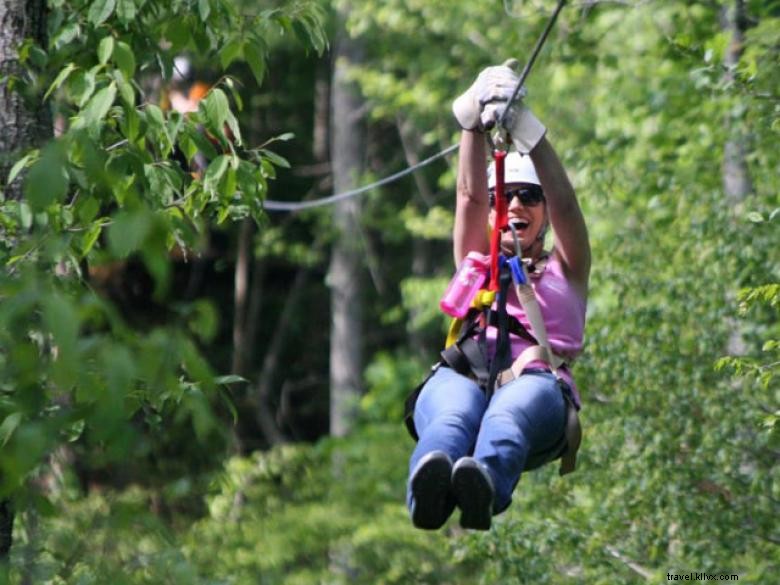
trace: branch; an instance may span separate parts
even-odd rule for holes
[[[633,561],[624,555],[613,546],[608,544],[605,548],[609,554],[623,563],[630,569],[642,577],[646,580],[651,580],[655,574],[652,571],[644,567]]]

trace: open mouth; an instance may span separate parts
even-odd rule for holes
[[[510,226],[514,227],[517,231],[521,231],[526,229],[531,223],[522,219],[515,218],[510,220],[509,219],[507,226],[504,231],[509,231],[511,230]]]

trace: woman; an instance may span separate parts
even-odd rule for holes
[[[492,516],[506,509],[521,472],[536,465],[563,439],[567,414],[566,384],[561,383],[546,361],[537,359],[526,365],[518,377],[496,388],[492,395],[476,383],[475,377],[461,374],[442,364],[425,383],[414,406],[414,424],[419,440],[410,460],[407,500],[414,526],[428,530],[441,527],[457,505],[461,511],[460,523],[464,528],[489,529]],[[591,258],[586,226],[573,189],[540,121],[521,103],[512,105],[505,125],[518,152],[507,155],[505,195],[508,200],[508,218],[520,238],[523,257],[539,268],[531,277],[552,350],[570,362],[582,348],[586,301]],[[452,108],[463,130],[460,147],[455,220],[453,236],[456,266],[472,251],[488,254],[489,244],[486,227],[495,225],[495,178],[486,171],[487,150],[484,129],[498,120],[517,83],[517,74],[507,65],[484,69],[469,90],[455,101]],[[528,320],[513,290],[507,296],[507,312],[528,329]],[[512,231],[507,229],[500,236],[501,253],[508,257],[516,254]],[[510,335],[511,354],[514,359],[533,342],[519,335]],[[544,251],[544,237],[549,224],[555,233],[551,252]],[[495,327],[487,327],[488,356],[495,348]],[[573,389],[573,382],[566,366],[557,370],[558,376]],[[574,389],[572,400],[579,408],[579,399]]]

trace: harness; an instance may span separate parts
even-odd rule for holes
[[[581,428],[571,388],[559,375],[558,370],[566,365],[566,359],[554,353],[550,348],[540,309],[528,277],[527,268],[517,257],[507,260],[501,257],[497,291],[482,290],[475,298],[466,316],[452,321],[445,348],[440,354],[440,361],[433,365],[428,376],[406,399],[404,421],[411,436],[418,439],[413,419],[414,406],[422,388],[440,367],[447,367],[475,381],[489,399],[496,390],[524,374],[532,374],[549,371],[554,374],[566,405],[565,432],[557,443],[545,451],[531,454],[525,470],[533,469],[561,457],[560,476],[574,471],[576,466],[576,453],[581,442]],[[518,319],[506,312],[507,293],[514,280],[516,292],[534,333],[529,332]],[[532,344],[512,361],[510,335],[521,337]],[[498,331],[495,353],[491,361],[488,355],[486,333],[488,327],[496,327]],[[529,363],[540,361],[548,365],[549,370],[527,369]],[[524,279],[519,284],[514,279],[518,270]],[[544,266],[540,263],[535,269],[542,271]],[[495,299],[496,309],[491,308]]]
[[[547,451],[530,455],[525,469],[533,469],[557,458],[561,457],[560,476],[572,472],[576,466],[576,453],[580,445],[582,432],[571,388],[557,371],[566,364],[566,360],[552,351],[539,305],[528,275],[528,268],[522,260],[520,241],[514,226],[508,222],[507,204],[504,197],[504,160],[507,152],[497,149],[494,152],[496,179],[496,220],[491,239],[491,264],[488,289],[479,290],[465,318],[453,320],[440,361],[433,366],[429,375],[406,400],[404,421],[412,437],[418,439],[413,419],[414,409],[418,395],[424,385],[440,367],[449,367],[457,372],[474,380],[485,393],[488,401],[497,389],[526,373],[534,373],[527,370],[527,366],[534,361],[544,362],[555,376],[566,405],[565,431],[559,442]],[[514,317],[507,313],[506,305],[509,288],[512,284],[531,327],[531,333]],[[516,255],[509,259],[499,254],[501,229],[512,229]],[[532,344],[512,360],[510,334],[522,337]],[[487,354],[486,330],[490,326],[498,327],[495,352],[490,360]],[[496,309],[491,309],[495,300]]]

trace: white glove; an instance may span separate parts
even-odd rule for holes
[[[455,100],[452,107],[454,115],[462,128],[468,130],[482,130],[486,127],[491,127],[503,109],[501,102],[508,102],[516,86],[518,78],[511,67],[517,64],[516,60],[510,59],[502,65],[489,67],[483,70],[468,90]],[[521,88],[520,97],[525,96],[525,89]]]
[[[492,128],[500,118],[520,78],[513,69],[519,63],[514,59],[510,59],[500,66],[489,67],[482,71],[472,86],[453,103],[453,113],[463,129],[475,129],[482,130]],[[504,128],[510,135],[517,151],[523,154],[528,154],[547,132],[545,127],[520,100],[526,96],[526,89],[522,87],[504,122]]]
[[[546,132],[546,128],[526,106],[521,101],[516,101],[510,109],[504,122],[504,127],[509,134],[516,149],[521,155],[528,155],[544,136]]]

